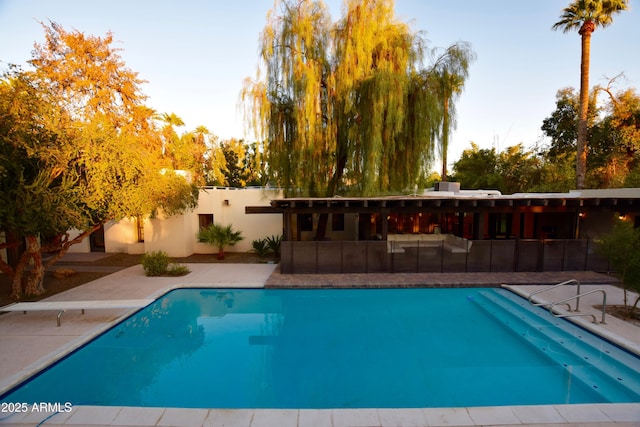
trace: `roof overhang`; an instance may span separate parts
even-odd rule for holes
[[[498,196],[475,197],[399,196],[362,198],[350,197],[318,198],[289,198],[273,200],[270,207],[253,207],[247,208],[247,213],[280,213],[286,211],[340,212],[357,211],[398,210],[420,210],[424,209],[445,210],[453,209],[460,210],[471,210],[491,208],[508,208],[541,207],[576,209],[583,208],[604,208],[612,210],[640,211],[640,197],[582,197],[574,195],[543,195],[530,194],[526,195]]]
[[[503,195],[497,192],[466,191],[452,192],[429,191],[420,195],[372,197],[349,197],[309,198],[301,197],[276,199],[271,201],[270,206],[247,206],[245,212],[249,214],[276,214],[286,212],[326,213],[337,212],[416,211],[420,210],[449,211],[478,211],[498,209],[511,210],[523,210],[527,208],[567,210],[579,209],[598,210],[598,209],[631,212],[635,211],[640,212],[640,188],[571,191],[570,193],[519,193],[511,195]]]

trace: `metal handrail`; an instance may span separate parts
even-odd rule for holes
[[[532,297],[537,294],[562,286],[572,284],[574,283],[577,284],[577,290],[576,297],[578,297],[576,301],[576,307],[574,311],[578,312],[579,308],[580,282],[575,279],[571,279],[557,284],[531,293],[528,297],[528,301],[531,305],[536,306],[543,306],[545,308],[553,304],[549,303],[536,303],[532,302]],[[568,303],[569,311],[571,311],[571,307]]]
[[[593,323],[598,323],[595,314],[557,314],[553,312],[554,306],[565,303],[573,299],[578,299],[583,296],[598,292],[602,292],[603,295],[601,324],[606,324],[605,320],[606,310],[606,293],[602,288],[593,290],[552,303],[549,308],[549,312],[556,317],[560,317],[562,318],[566,317],[583,316],[593,316]]]

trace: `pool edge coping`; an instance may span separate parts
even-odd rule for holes
[[[305,427],[324,424],[335,426],[361,425],[387,427],[402,425],[438,426],[453,425],[481,426],[492,425],[514,426],[521,425],[577,425],[586,425],[590,424],[618,426],[625,423],[636,423],[640,414],[640,403],[613,403],[607,404],[534,405],[476,407],[410,408],[290,409],[227,409],[106,406],[73,406],[70,411],[29,412],[19,413],[0,419],[0,426],[6,422],[12,425],[32,425],[45,422],[49,424],[98,426],[111,425],[134,425],[140,427],[147,427],[163,425],[180,425],[168,421],[179,419],[186,425],[212,425],[218,421],[244,421],[237,427],[255,425],[272,425],[276,422],[281,426],[292,426]]]

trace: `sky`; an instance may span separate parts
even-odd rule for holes
[[[55,21],[67,30],[76,30],[97,36],[112,32],[126,66],[148,82],[142,86],[142,92],[148,96],[147,105],[160,113],[174,113],[185,121],[185,127],[176,129],[181,133],[203,125],[221,139],[238,138],[252,141],[256,138],[245,129],[239,100],[244,78],[255,78],[259,60],[258,52],[259,36],[265,25],[267,12],[274,7],[273,0],[0,0],[0,70],[6,70],[9,63],[26,66],[35,42],[44,42],[44,32],[39,22]],[[485,0],[395,0],[396,18],[408,23],[413,31],[422,33],[429,46],[445,48],[458,41],[469,41],[478,59],[471,64],[469,78],[457,105],[457,128],[451,138],[449,154],[450,164],[473,142],[483,148],[495,147],[498,151],[520,143],[529,148],[542,139],[541,122],[555,110],[555,92],[564,87],[579,87],[580,67],[580,36],[575,32],[565,33],[551,30],[570,0]],[[640,0],[630,0],[630,9],[616,16],[611,27],[597,29],[592,38],[591,57],[591,85],[606,85],[609,79],[623,72],[626,78],[620,81],[618,88],[640,87],[640,60],[637,43],[640,38]],[[325,0],[334,22],[341,17],[342,0]]]

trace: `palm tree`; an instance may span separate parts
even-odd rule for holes
[[[475,59],[475,54],[468,43],[464,42],[459,42],[447,48],[443,54],[436,60],[432,69],[432,76],[435,80],[435,84],[436,92],[442,103],[442,126],[440,130],[439,147],[440,154],[442,161],[442,173],[441,177],[442,181],[447,181],[447,155],[450,130],[455,129],[456,121],[455,99],[462,93],[468,75],[469,63]]]
[[[174,113],[165,113],[159,117],[160,121],[165,123],[162,131],[164,138],[163,148],[162,151],[163,155],[167,154],[166,152],[174,142],[178,138],[174,129],[174,127],[180,127],[185,125],[182,119]]]
[[[211,224],[209,227],[201,229],[198,234],[198,238],[199,240],[216,246],[218,250],[217,258],[220,260],[224,259],[224,248],[227,246],[232,246],[244,239],[240,231],[233,231],[231,225],[223,226],[215,224]]]
[[[588,116],[589,92],[590,48],[591,35],[597,27],[605,27],[613,23],[613,15],[627,9],[629,4],[628,0],[574,0],[569,6],[564,9],[559,21],[552,26],[554,30],[562,29],[564,33],[577,29],[581,37],[581,71],[580,94],[580,109],[578,127],[576,169],[576,189],[583,189],[586,171]]]

